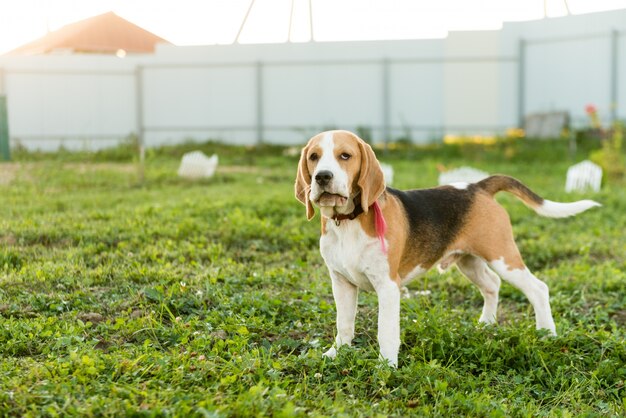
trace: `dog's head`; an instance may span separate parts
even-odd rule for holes
[[[306,206],[306,213],[309,220],[314,216],[313,204],[319,207],[322,215],[330,218],[337,214],[349,214],[353,212],[356,206],[354,201],[360,194],[359,201],[365,213],[385,189],[384,176],[381,168],[371,147],[356,135],[346,131],[327,131],[312,137],[302,151],[295,184],[295,190],[296,198]]]

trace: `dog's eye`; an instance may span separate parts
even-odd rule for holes
[[[311,161],[315,161],[319,158],[317,153],[312,153],[309,157],[309,158]]]
[[[347,153],[343,153],[339,155],[342,160],[347,160],[351,158],[351,155]]]

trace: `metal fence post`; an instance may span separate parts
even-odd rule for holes
[[[264,139],[264,115],[263,98],[263,62],[257,62],[256,67],[256,127],[257,145],[262,144]]]
[[[524,39],[520,39],[518,49],[518,128],[524,128],[525,108],[525,73],[526,51],[526,42]]]
[[[384,148],[386,152],[388,144],[390,138],[391,133],[390,120],[390,66],[389,59],[385,58],[382,62],[382,92],[383,96],[382,101],[382,120],[383,126]]]
[[[5,89],[4,85],[5,81],[5,74],[3,69],[0,69],[0,156],[2,160],[6,161],[10,161],[10,146],[9,142],[8,119],[7,97],[5,94]]]
[[[610,96],[611,100],[610,107],[610,112],[611,124],[615,123],[618,117],[618,68],[619,56],[618,58],[619,50],[619,32],[615,29],[611,31],[610,73]]]
[[[136,114],[137,144],[139,156],[138,179],[140,183],[143,183],[145,179],[145,149],[144,126],[144,122],[143,115],[144,117],[143,94],[143,75],[144,73],[142,65],[137,65],[135,73],[135,84],[136,106]]]

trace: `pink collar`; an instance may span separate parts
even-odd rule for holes
[[[381,209],[376,200],[371,206],[375,213],[375,227],[377,235],[381,243],[381,247],[384,254],[387,254],[387,250],[385,240],[385,234],[387,229],[387,225]]]
[[[381,244],[381,248],[384,254],[387,254],[387,250],[385,240],[385,234],[387,229],[387,225],[381,209],[376,200],[369,208],[374,210],[375,220],[375,228],[377,236],[379,239]],[[337,214],[331,218],[338,226],[342,220],[353,220],[357,217],[364,212],[360,204],[357,204],[354,211],[349,214]]]

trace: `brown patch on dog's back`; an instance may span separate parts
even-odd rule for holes
[[[509,268],[520,269],[525,267],[518,249],[514,241],[512,229],[509,216],[505,209],[501,206],[486,192],[479,190],[474,195],[474,202],[466,218],[465,225],[455,241],[448,249],[448,251],[460,251],[478,256],[487,261],[503,259]]]

